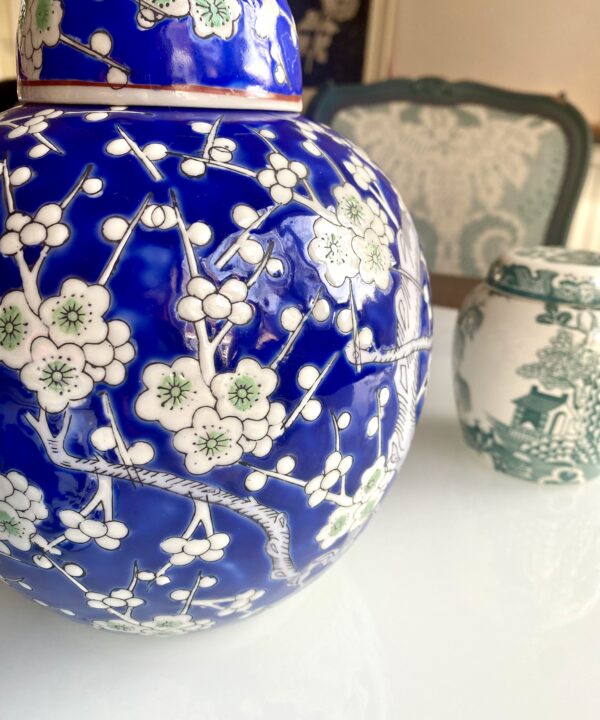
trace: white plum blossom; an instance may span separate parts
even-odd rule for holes
[[[312,260],[322,268],[325,281],[336,288],[343,285],[346,279],[355,277],[359,271],[360,260],[353,248],[352,242],[354,238],[354,232],[349,228],[332,223],[324,218],[320,218],[314,223],[313,230],[314,235],[308,246],[308,253]]]
[[[100,631],[107,631],[128,634],[136,634],[141,635],[146,634],[143,627],[138,623],[124,619],[122,620],[116,617],[105,620],[94,620],[92,624],[93,628]]]
[[[384,455],[380,455],[371,466],[362,473],[360,486],[352,499],[352,505],[339,507],[330,515],[326,524],[321,530],[316,537],[322,549],[326,549],[348,533],[359,529],[371,516],[378,506],[389,484],[394,476],[396,467],[387,465]]]
[[[165,17],[182,17],[188,14],[190,9],[189,0],[171,0],[168,5],[163,8],[164,3],[160,0],[148,0],[145,2],[140,2],[138,11],[137,20],[138,24],[144,29],[152,28],[158,22]]]
[[[237,22],[241,14],[241,6],[238,0],[171,0],[168,4],[160,0],[146,0],[140,4],[137,16],[137,21],[140,27],[147,29],[154,27],[157,23],[168,17],[180,18],[189,15],[192,19],[195,34],[202,39],[216,36],[227,41],[235,34],[237,27]]]
[[[372,199],[365,202],[353,186],[346,184],[333,189],[337,203],[336,214],[339,226],[323,218],[317,219],[313,228],[314,236],[308,247],[309,256],[319,267],[325,282],[334,287],[341,287],[348,278],[353,278],[360,274],[362,281],[368,284],[375,284],[383,290],[388,288],[391,280],[390,273],[394,260],[388,246],[394,239],[394,233],[389,224],[387,216],[380,206]]]
[[[372,198],[367,198],[367,204],[373,214],[373,218],[370,227],[371,230],[375,232],[378,237],[383,244],[391,245],[395,239],[395,234],[389,223],[389,219],[386,213],[380,205]]]
[[[110,294],[103,285],[88,284],[77,278],[70,278],[62,284],[59,295],[48,298],[40,306],[40,318],[48,328],[50,337],[58,345],[65,343],[74,343],[81,346],[88,344],[95,344],[103,342],[108,336],[108,325],[103,316],[110,306]]]
[[[72,402],[81,400],[90,394],[93,388],[93,379],[84,371],[85,363],[85,357],[81,348],[76,345],[68,344],[57,347],[50,339],[43,337],[37,337],[31,347],[31,361],[24,366],[20,372],[21,381],[30,390],[36,393],[39,406],[51,413],[57,413],[62,411]]]
[[[237,22],[241,14],[241,6],[238,0],[190,0],[190,13],[194,23],[194,32],[201,38],[207,38],[214,35],[224,40],[230,39],[237,30]]]
[[[25,247],[31,247],[43,245],[51,248],[63,245],[70,237],[70,227],[62,222],[64,210],[59,204],[50,203],[41,207],[34,216],[15,211],[8,216],[5,223],[6,232],[0,237],[0,252],[4,255],[14,255]]]
[[[43,133],[49,128],[50,121],[62,116],[64,111],[52,108],[44,108],[31,115],[14,119],[10,122],[12,129],[7,136],[8,139],[15,139],[23,137],[27,135],[32,136],[37,143],[27,152],[29,156],[36,159],[45,156],[52,149],[57,152],[57,148],[43,137]]]
[[[126,588],[115,588],[108,595],[98,592],[87,591],[85,595],[89,607],[96,609],[109,610],[111,609],[118,610],[139,607],[146,602],[142,599],[134,596],[133,592]]]
[[[21,56],[21,68],[26,78],[31,79],[39,78],[42,61],[42,50],[43,46],[52,47],[57,45],[60,39],[61,30],[60,26],[63,15],[63,8],[60,0],[26,0],[23,5],[21,20],[20,46]]]
[[[97,620],[93,622],[93,627],[98,630],[150,636],[165,636],[176,635],[209,629],[215,624],[213,620],[207,618],[195,620],[190,615],[182,614],[180,615],[162,615],[154,617],[153,620],[140,623],[125,619],[113,618],[106,620]]]
[[[228,138],[215,138],[214,140],[208,149],[208,155],[211,160],[220,163],[227,163],[231,161],[233,157],[233,152],[236,150],[237,146],[236,142]]]
[[[369,228],[373,220],[373,213],[367,202],[363,199],[355,187],[348,183],[334,188],[333,192],[336,203],[336,215],[340,224],[353,230],[356,235],[363,235],[365,231]]]
[[[70,541],[77,544],[81,544],[92,541],[105,550],[115,550],[119,548],[123,539],[128,535],[128,527],[120,521],[103,521],[89,518],[76,511],[68,509],[59,512],[59,518],[66,528],[65,537]]]
[[[195,412],[191,427],[183,429],[176,433],[173,440],[174,447],[185,455],[185,465],[189,472],[198,475],[203,474],[218,466],[232,465],[238,461],[243,453],[243,449],[239,442],[243,431],[242,422],[236,417],[221,417],[212,407],[203,407]]]
[[[240,442],[245,452],[251,453],[258,457],[263,457],[271,451],[273,445],[273,441],[283,434],[283,425],[286,415],[286,411],[283,404],[276,402],[271,404],[266,418],[259,420],[247,419],[243,421],[243,436]]]
[[[253,603],[262,598],[265,594],[265,590],[259,590],[251,589],[244,592],[237,594],[231,601],[227,601],[228,603],[226,607],[221,609],[217,614],[220,617],[225,617],[230,615],[247,613],[252,610]]]
[[[18,550],[25,551],[30,549],[32,540],[36,533],[34,524],[30,521],[20,516],[19,512],[9,504],[0,499],[0,540],[4,550],[10,544]]]
[[[348,161],[344,161],[343,164],[347,171],[351,173],[354,181],[361,189],[368,190],[370,185],[377,182],[376,176],[371,167],[361,161],[357,156],[353,154]]]
[[[157,363],[150,364],[145,368],[142,379],[147,389],[138,397],[135,407],[138,417],[148,421],[157,421],[168,430],[175,431],[191,427],[194,414],[200,407],[213,406],[215,402],[203,379],[198,361],[190,356],[177,359],[172,365]]]
[[[106,340],[100,343],[87,344],[82,347],[86,360],[85,371],[97,382],[103,382],[110,385],[117,385],[124,381],[126,374],[125,365],[133,360],[135,353],[135,349],[130,341],[131,331],[126,322],[119,320],[110,320],[108,324],[108,332]]]
[[[171,555],[170,561],[172,565],[180,566],[189,564],[197,559],[201,559],[207,562],[214,562],[220,560],[224,555],[224,549],[230,544],[230,539],[228,535],[224,533],[216,533],[209,537],[200,539],[192,539],[181,537],[175,537],[169,538],[162,542],[160,546],[163,551]]]
[[[339,507],[331,513],[326,524],[317,535],[316,539],[322,549],[327,549],[351,530],[354,525],[357,505],[352,505],[347,507],[343,506]]]
[[[360,260],[360,265],[359,270],[361,278],[365,283],[370,284],[375,283],[381,290],[387,290],[391,281],[391,269],[394,262],[393,257],[388,247],[376,233],[370,228],[365,232],[364,237],[355,237],[353,243],[353,247]]]
[[[34,134],[44,132],[49,126],[48,121],[60,117],[64,114],[63,110],[51,108],[45,108],[30,115],[11,121],[16,126],[6,135],[10,139],[15,139],[28,134]]]
[[[36,523],[48,517],[48,511],[43,502],[43,492],[36,486],[30,485],[25,477],[20,473],[16,471],[12,471],[4,475],[0,475],[0,498],[17,509],[22,517]]]
[[[148,206],[142,215],[141,221],[146,227],[166,230],[175,227],[177,223],[177,219],[175,211],[173,207],[169,205],[159,205],[153,204]],[[148,152],[148,147],[147,145],[144,152]]]
[[[317,132],[323,130],[320,126],[308,119],[303,117],[299,117],[293,121],[294,124],[305,138],[310,141],[314,142],[318,140]]]
[[[276,388],[278,381],[277,373],[270,368],[261,366],[254,358],[243,358],[233,372],[219,374],[214,377],[211,384],[211,390],[217,402],[216,407],[219,414],[223,417],[234,416],[244,421],[249,420],[262,420],[268,417],[270,407],[269,396]]]
[[[359,488],[354,496],[354,501],[363,503],[368,501],[381,490],[382,492],[386,488],[394,474],[394,470],[388,470],[386,464],[386,460],[384,456],[380,455],[373,464],[362,473],[361,482]]]
[[[90,444],[97,450],[101,452],[106,452],[115,449],[119,449],[117,439],[113,426],[98,426],[90,435]],[[142,441],[138,441],[126,447],[126,453],[123,453],[127,459],[127,463],[135,466],[144,465],[152,461],[155,455],[154,447],[149,443]]]
[[[195,620],[190,614],[181,614],[179,615],[161,615],[154,617],[152,621],[147,621],[142,623],[142,634],[147,634],[159,636],[166,636],[184,634],[191,632],[206,630],[214,626],[214,621],[208,618]]]
[[[248,293],[247,285],[242,281],[236,278],[227,279],[218,289],[208,278],[196,277],[190,280],[187,286],[188,295],[184,296],[178,303],[177,312],[181,319],[190,322],[197,322],[207,317],[213,320],[227,320],[236,325],[245,325],[253,318],[254,309],[246,300]]]
[[[293,191],[299,183],[307,178],[308,174],[307,168],[303,163],[296,161],[290,161],[281,154],[277,152],[271,152],[268,157],[270,168],[263,170],[259,172],[257,178],[260,184],[268,189],[273,201],[279,204],[288,204],[293,198]]]
[[[193,157],[183,159],[180,164],[180,168],[183,174],[189,177],[195,178],[202,177],[206,171],[206,161]]]
[[[0,362],[14,369],[20,369],[31,360],[31,346],[34,340],[38,337],[47,335],[47,330],[36,315],[30,309],[23,292],[19,291],[13,291],[6,294],[0,303]]]
[[[33,539],[36,535],[36,524],[48,517],[48,511],[44,504],[42,491],[37,487],[29,484],[26,478],[18,472],[12,471],[4,475],[0,474],[0,543],[2,547],[3,554],[8,554],[8,544],[22,551],[29,550]]]
[[[334,451],[327,456],[323,472],[311,479],[305,486],[305,492],[309,497],[308,502],[311,507],[315,507],[325,500],[329,491],[333,489],[340,479],[348,473],[353,463],[353,458],[349,455],[344,456],[338,451]]]

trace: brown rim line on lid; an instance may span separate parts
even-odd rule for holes
[[[241,89],[193,85],[174,85],[170,86],[156,85],[132,84],[117,86],[106,83],[72,80],[21,80],[19,84],[19,97],[22,101],[65,104],[86,104],[86,101],[95,104],[103,100],[110,105],[121,103],[125,105],[142,106],[169,106],[193,108],[274,110],[296,112],[302,111],[302,96],[270,93],[258,88]]]

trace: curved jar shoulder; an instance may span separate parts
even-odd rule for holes
[[[412,222],[390,182],[358,149],[326,128],[289,114],[24,105],[0,115],[2,201],[0,215],[0,573],[25,594],[98,628],[146,635],[197,631],[257,612],[304,585],[340,556],[372,517],[406,455],[424,400],[431,343],[431,310],[427,272]]]

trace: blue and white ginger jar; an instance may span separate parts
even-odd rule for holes
[[[145,635],[201,630],[258,612],[311,580],[351,543],[374,512],[405,457],[423,403],[431,342],[431,313],[427,272],[411,220],[394,188],[358,149],[326,128],[295,115],[302,94],[295,27],[285,0],[24,0],[20,22],[19,61],[21,105],[0,115],[2,195],[0,241],[0,571],[6,582],[29,597],[96,628]]]

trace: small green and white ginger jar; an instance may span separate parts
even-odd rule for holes
[[[537,482],[562,484],[580,482],[600,476],[600,253],[549,247],[537,247],[506,252],[491,266],[487,279],[468,295],[459,314],[454,337],[454,384],[457,407],[463,433],[468,445],[500,471],[520,478]]]

